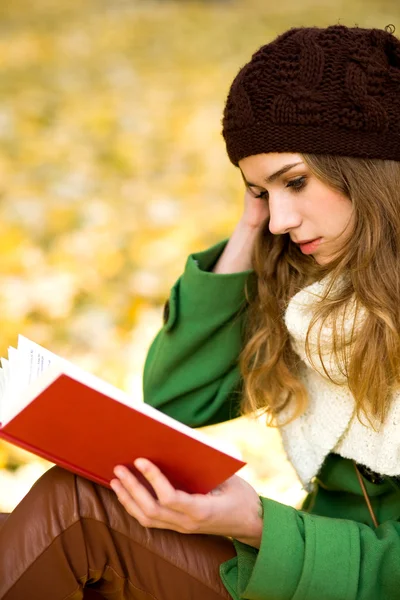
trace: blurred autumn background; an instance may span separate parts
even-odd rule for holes
[[[261,0],[86,0],[2,0],[0,7],[0,235],[1,266],[0,305],[1,356],[6,356],[8,346],[16,344],[18,332],[93,372],[141,399],[141,372],[148,347],[161,323],[162,307],[170,288],[182,271],[188,254],[206,247],[230,235],[241,213],[242,191],[241,178],[228,161],[220,132],[222,110],[231,79],[257,48],[291,26],[342,24],[381,28],[392,22],[400,32],[400,6],[398,0],[282,0],[278,3]],[[207,429],[211,436],[218,436],[237,448],[249,463],[242,473],[260,492],[295,506],[305,494],[283,455],[276,430],[267,430],[263,422],[244,419]],[[11,510],[50,464],[0,441],[0,510]]]

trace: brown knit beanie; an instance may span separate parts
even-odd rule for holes
[[[236,165],[244,157],[261,153],[282,152],[341,155],[346,156],[400,160],[400,42],[391,32],[391,25],[384,30],[355,28],[336,25],[325,28],[294,28],[279,36],[272,42],[260,48],[240,71],[233,82],[228,96],[223,119],[223,134],[230,160]]]

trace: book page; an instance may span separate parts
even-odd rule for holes
[[[5,376],[3,370],[4,369],[0,369],[0,402],[2,397],[5,384]],[[1,412],[1,407],[0,409],[0,414]]]
[[[17,349],[9,346],[8,353],[8,359],[1,358],[1,375],[2,385],[0,389],[0,422],[5,422],[13,415],[23,408],[25,401],[21,400],[23,390],[25,389],[43,373],[50,365],[56,361],[62,360],[56,355],[21,335],[19,335]]]
[[[51,352],[21,335],[18,336],[18,352],[23,362],[24,374],[24,381],[25,385],[28,385],[36,379],[55,361],[61,361],[62,359],[55,354]]]
[[[137,404],[133,399],[120,389],[51,352],[25,337],[19,334],[17,350],[11,346],[8,350],[8,359],[1,359],[0,380],[0,423],[5,424],[26,406],[32,398],[30,392],[33,383],[38,382],[40,388],[44,373],[50,370],[50,366],[57,366],[59,370],[68,374],[82,383],[129,406]]]
[[[126,393],[100,378],[65,359],[58,356],[26,338],[20,335],[18,343],[18,351],[21,350],[25,357],[29,355],[29,377],[25,385],[27,386],[37,379],[49,366],[56,363],[70,375],[85,384],[113,397],[117,396],[122,401],[129,405],[134,404]]]
[[[8,349],[8,378],[4,401],[6,407],[17,398],[21,391],[24,387],[26,379],[22,358],[17,349],[10,347]]]

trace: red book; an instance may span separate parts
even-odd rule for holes
[[[135,402],[126,393],[60,358],[20,335],[17,350],[10,348],[8,361],[3,359],[0,377],[0,437],[7,441],[98,483],[109,487],[109,481],[114,477],[113,468],[118,464],[124,464],[134,472],[133,461],[142,456],[155,463],[176,488],[193,493],[207,493],[232,475],[243,466],[244,462],[219,448],[204,434],[182,424],[152,407],[141,402]]]

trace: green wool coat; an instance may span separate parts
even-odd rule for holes
[[[264,497],[264,524],[260,550],[235,541],[237,557],[221,565],[219,574],[233,599],[272,600],[392,600],[400,598],[400,494],[394,480],[388,479],[380,484],[365,483],[380,526],[374,529],[352,462],[330,453],[314,482],[314,490],[306,499],[300,511]],[[237,362],[242,345],[243,325],[246,313],[244,290],[246,279],[254,277],[252,271],[230,274],[217,274],[210,272],[226,245],[226,240],[205,251],[190,255],[183,274],[173,287],[164,314],[164,325],[150,347],[144,370],[144,400],[177,420],[194,427],[225,421],[238,416],[241,380]]]

